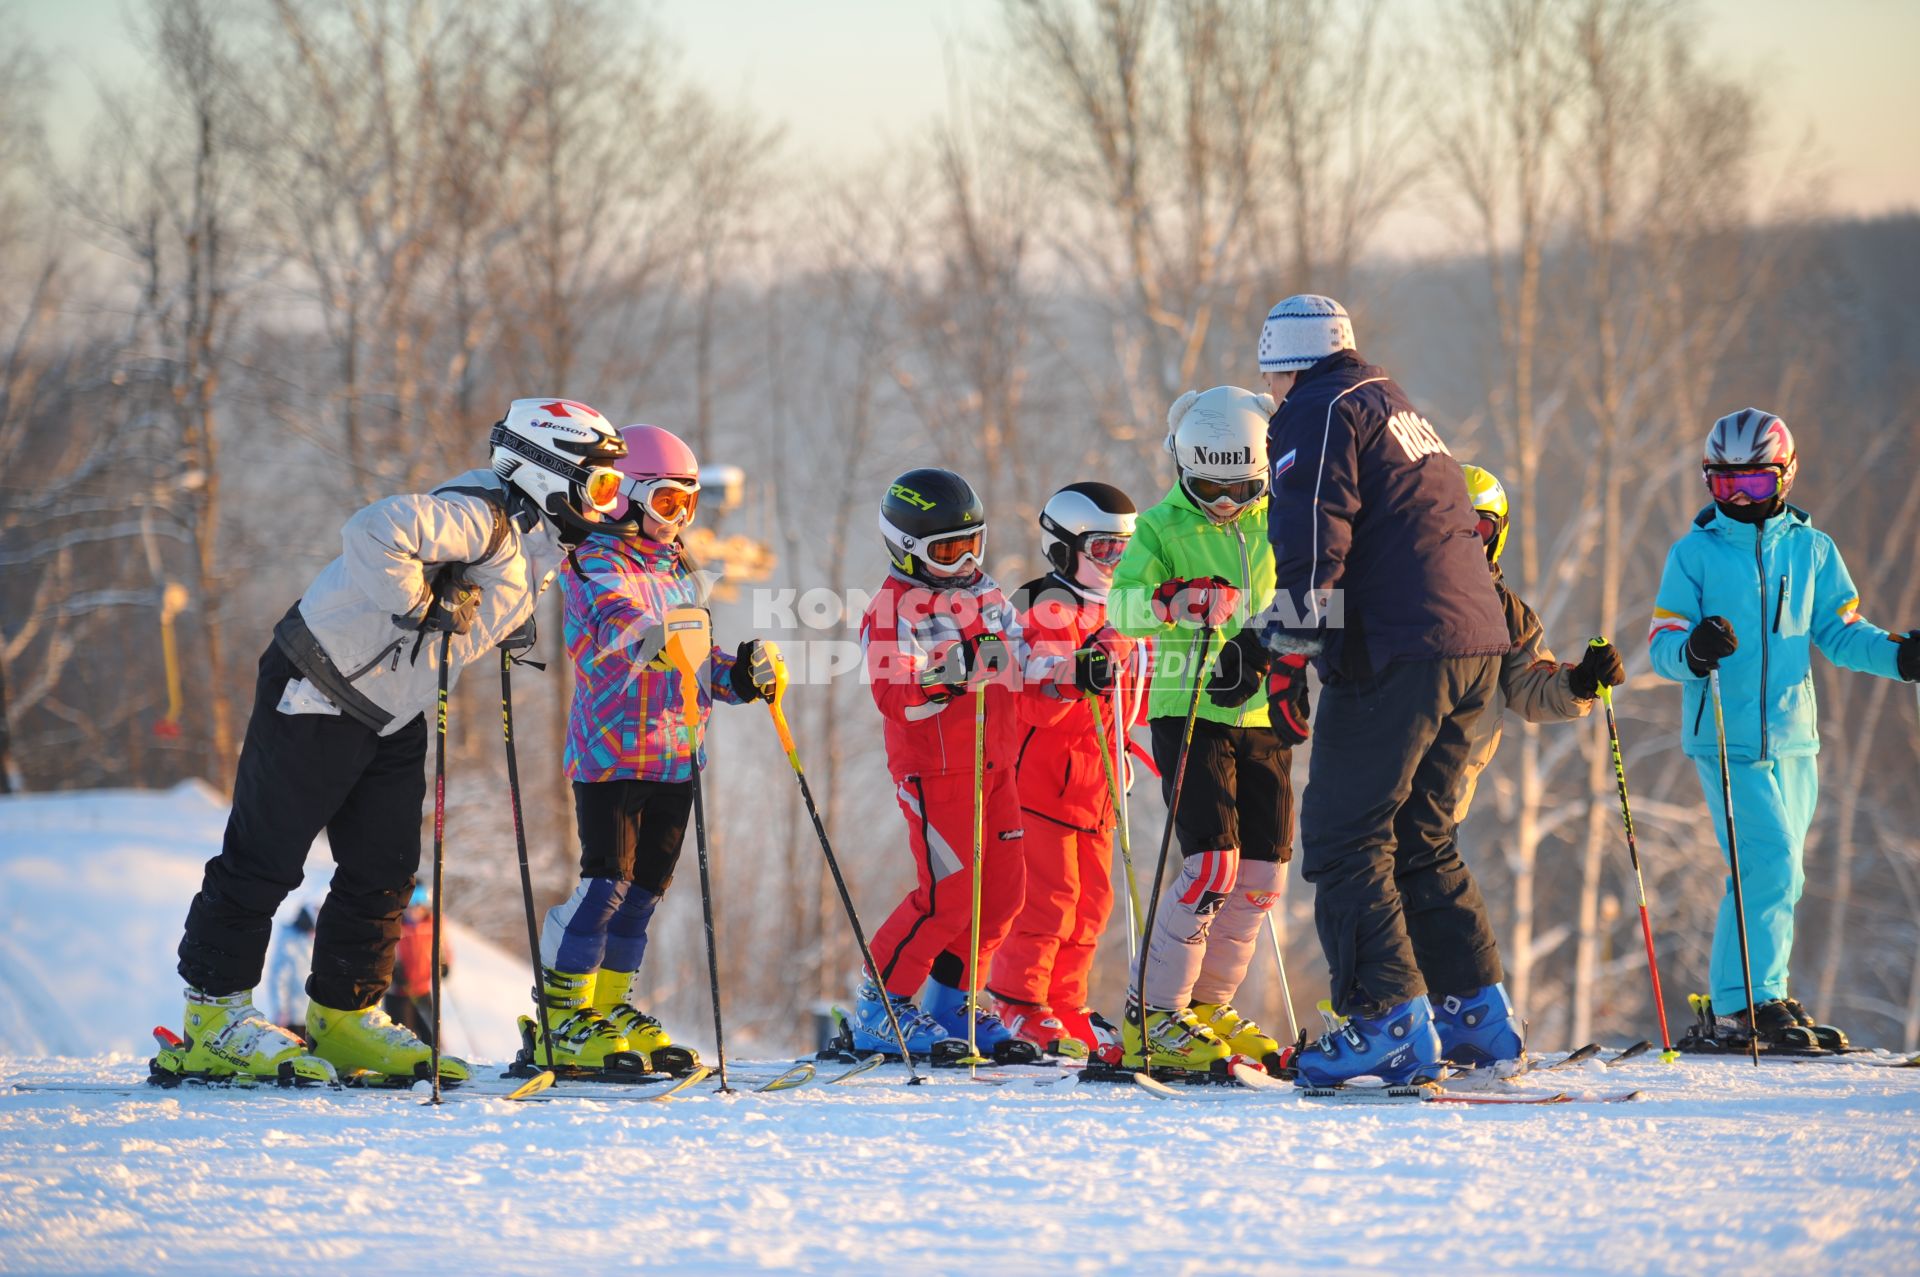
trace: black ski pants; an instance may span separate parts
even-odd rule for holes
[[[328,833],[336,869],[315,929],[313,970],[306,989],[313,1002],[338,1010],[359,1010],[377,1003],[390,982],[402,917],[420,860],[427,727],[421,715],[387,738],[345,715],[285,714],[277,708],[288,683],[301,674],[271,642],[260,660],[255,699],[238,764],[232,807],[220,854],[207,863],[201,888],[190,907],[179,952],[179,974],[193,987],[218,995],[253,989],[261,977],[275,910],[300,885],[311,844],[323,829]]]
[[[1396,662],[1365,678],[1327,682],[1315,710],[1309,774],[1301,809],[1302,872],[1316,888],[1315,921],[1329,967],[1332,1002],[1340,1014],[1372,1015],[1426,992],[1436,997],[1467,992],[1503,979],[1495,940],[1480,891],[1458,852],[1453,812],[1469,751],[1469,729],[1496,692],[1500,657],[1490,655]]]

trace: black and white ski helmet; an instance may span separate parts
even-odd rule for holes
[[[583,517],[589,509],[603,516],[625,500],[619,495],[622,477],[612,464],[626,455],[627,445],[602,414],[585,404],[560,398],[532,397],[514,400],[490,433],[491,467],[497,475],[532,498],[535,504],[566,533],[575,536],[608,528],[608,523],[592,523]]]
[[[939,586],[963,584],[979,575],[983,568],[986,523],[983,504],[969,483],[951,470],[919,467],[901,474],[889,486],[879,508],[879,528],[894,568],[912,579]]]
[[[1137,511],[1133,502],[1118,488],[1102,482],[1077,482],[1061,488],[1046,501],[1037,519],[1042,530],[1041,547],[1046,560],[1064,579],[1073,579],[1079,555],[1087,536],[1099,534],[1131,537],[1135,530]]]
[[[1780,472],[1779,496],[1784,501],[1797,471],[1797,451],[1793,437],[1784,420],[1773,414],[1749,407],[1719,418],[1711,429],[1703,451],[1703,470],[1773,467]]]

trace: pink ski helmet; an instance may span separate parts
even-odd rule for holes
[[[616,459],[613,467],[628,479],[622,488],[622,500],[608,516],[615,521],[637,520],[641,515],[637,502],[648,502],[655,491],[663,488],[662,503],[685,506],[678,517],[655,510],[653,514],[664,522],[690,522],[699,489],[699,465],[689,445],[665,428],[644,424],[632,424],[618,431],[627,448],[626,456]],[[673,493],[684,494],[684,500]]]

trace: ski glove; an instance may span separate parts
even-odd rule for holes
[[[967,692],[977,685],[994,680],[1007,668],[1012,658],[1012,652],[999,634],[983,633],[954,642],[922,673],[920,681],[923,692],[933,701],[944,701]]]
[[[757,639],[750,639],[737,646],[735,662],[729,674],[729,681],[733,691],[745,704],[757,700],[770,700],[776,684],[775,664],[781,659],[777,644]]]
[[[1151,596],[1151,607],[1156,618],[1164,624],[1206,625],[1217,628],[1232,617],[1240,593],[1223,578],[1214,576],[1203,579],[1171,579],[1162,583]]]
[[[403,628],[428,633],[450,633],[463,636],[470,631],[481,597],[481,588],[466,579],[463,573],[464,564],[448,564],[437,570],[428,581],[429,599],[424,612],[420,617],[396,615],[393,620]]]
[[[1306,671],[1308,659],[1304,654],[1281,655],[1274,660],[1267,673],[1267,694],[1271,729],[1282,745],[1290,748],[1306,743],[1310,734],[1310,705]]]
[[[1590,700],[1595,697],[1601,684],[1614,688],[1624,682],[1626,673],[1622,657],[1609,641],[1589,646],[1581,662],[1569,671],[1569,688],[1576,699]]]
[[[1898,640],[1897,669],[1901,679],[1910,682],[1920,682],[1920,628],[1909,632],[1905,638]]]
[[[1082,693],[1104,695],[1112,689],[1115,679],[1112,653],[1096,640],[1074,652],[1073,684]]]
[[[525,622],[500,640],[499,647],[509,653],[513,653],[531,650],[537,643],[537,611],[530,614]]]
[[[1709,616],[1691,631],[1685,645],[1684,656],[1689,669],[1698,677],[1706,677],[1724,658],[1737,650],[1738,641],[1729,622],[1723,617]]]
[[[1206,689],[1210,700],[1216,705],[1234,707],[1242,706],[1260,690],[1263,676],[1268,672],[1271,657],[1250,630],[1242,629],[1223,648]]]

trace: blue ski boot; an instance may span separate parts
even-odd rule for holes
[[[891,1002],[908,1050],[917,1055],[933,1056],[939,1044],[950,1042],[949,1035],[943,1027],[906,997],[885,993],[871,978],[863,981],[854,1011],[847,1024],[853,1050],[862,1053],[880,1053],[895,1059],[900,1058],[900,1043],[896,1040],[883,998]]]
[[[1372,1076],[1393,1087],[1436,1079],[1442,1072],[1440,1039],[1433,1025],[1433,1011],[1427,997],[1422,994],[1375,1017],[1354,1016],[1340,1021],[1325,1002],[1320,1005],[1329,1022],[1329,1032],[1300,1052],[1295,1061],[1296,1085],[1303,1087],[1336,1087],[1356,1077]]]
[[[999,1064],[1038,1063],[1041,1058],[1040,1050],[1031,1043],[1015,1036],[992,1011],[980,1009],[974,1013],[974,1045],[982,1056]],[[945,1030],[951,1039],[964,1043],[968,1040],[967,992],[931,978],[921,992],[927,1015]]]
[[[1476,1069],[1491,1069],[1497,1077],[1512,1074],[1524,1067],[1524,1048],[1520,1027],[1503,984],[1496,983],[1467,993],[1442,997],[1433,1007],[1433,1019],[1440,1038],[1443,1058],[1452,1063]]]

